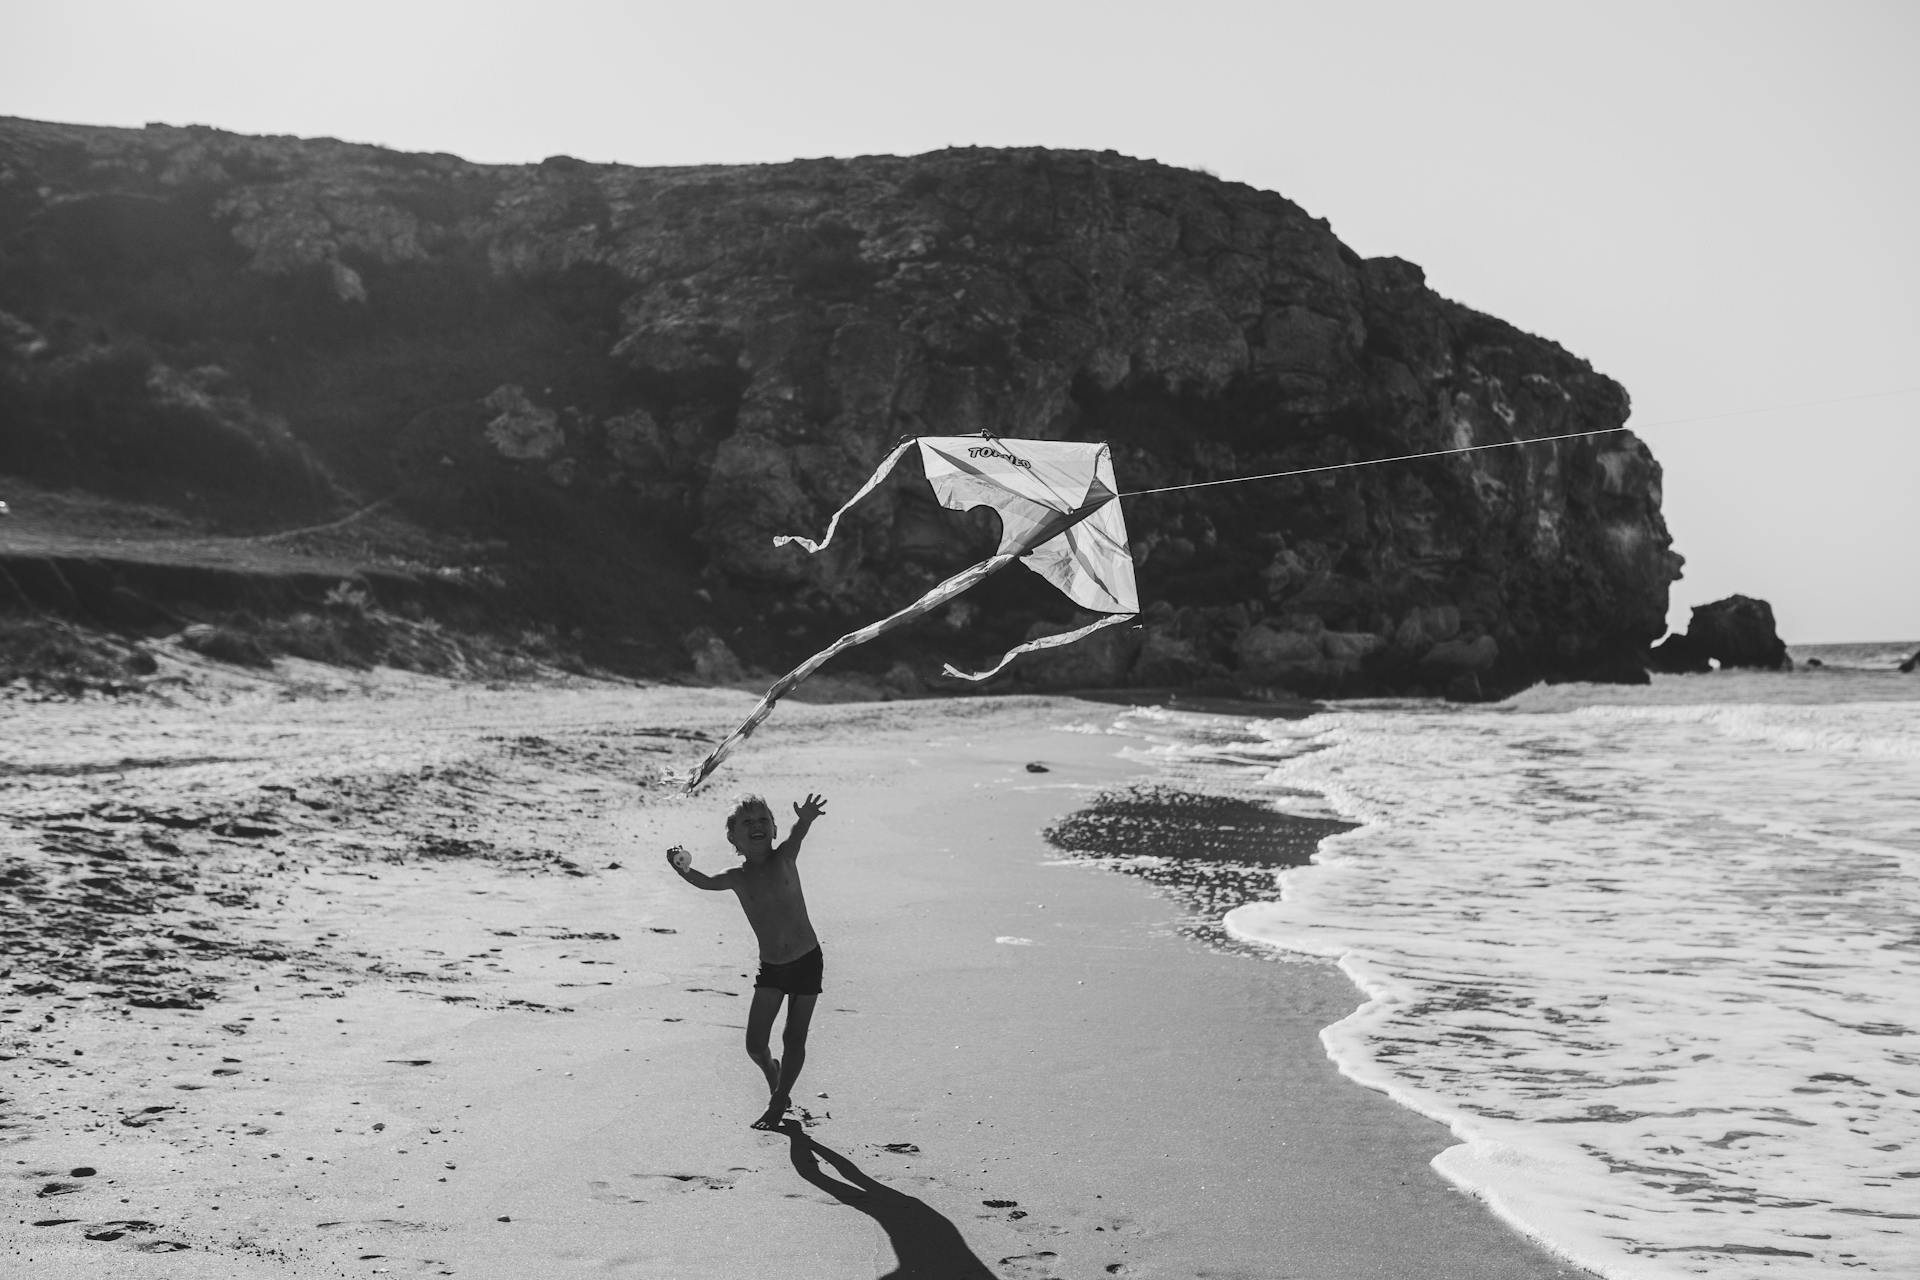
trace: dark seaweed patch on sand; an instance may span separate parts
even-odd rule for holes
[[[21,815],[0,821],[0,950],[4,950],[9,973],[36,975],[53,992],[79,983],[99,988],[91,994],[151,1008],[200,1008],[228,975],[232,961],[271,962],[288,958],[284,952],[257,940],[227,936],[209,908],[249,909],[271,884],[276,870],[271,851],[258,847],[260,836],[278,833],[251,812],[226,813],[98,801],[79,811]]]
[[[37,994],[86,994],[143,1008],[200,1010],[243,972],[291,960],[309,969],[378,972],[380,968],[330,953],[323,943],[295,948],[255,936],[288,885],[309,867],[363,863],[483,863],[499,871],[584,876],[588,871],[559,851],[489,839],[474,828],[504,812],[536,830],[557,811],[585,809],[595,797],[494,768],[493,761],[262,785],[244,795],[176,802],[159,798],[169,787],[161,758],[116,757],[108,767],[70,762],[24,765],[7,761],[5,803],[0,805],[0,980],[45,985]],[[229,758],[196,754],[172,762],[199,765]]]
[[[1047,841],[1062,852],[1099,861],[1123,873],[1140,876],[1169,894],[1191,912],[1180,931],[1218,949],[1270,958],[1269,948],[1251,948],[1229,937],[1220,923],[1225,914],[1239,906],[1276,897],[1274,875],[1285,868],[1306,865],[1322,839],[1354,828],[1354,823],[1284,813],[1259,800],[1189,791],[1157,784],[1138,784],[1104,794],[1044,832]]]

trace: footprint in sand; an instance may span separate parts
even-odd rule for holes
[[[613,1204],[644,1204],[648,1202],[642,1198],[623,1194],[614,1188],[611,1183],[604,1181],[589,1181],[589,1199],[600,1203]]]
[[[742,1167],[733,1167],[726,1176],[715,1176],[689,1173],[633,1174],[632,1178],[641,1179],[653,1178],[665,1179],[678,1184],[680,1190],[702,1189],[718,1191],[731,1190],[737,1181],[739,1174],[753,1171]]]
[[[112,1220],[92,1223],[83,1228],[84,1238],[95,1241],[108,1242],[120,1239],[130,1233],[150,1232],[156,1229],[156,1224],[145,1220]]]
[[[1028,1277],[1051,1277],[1053,1273],[1052,1265],[1058,1258],[1059,1254],[1048,1250],[1040,1250],[1029,1254],[1013,1255],[1001,1258],[998,1265],[1006,1269],[1007,1280],[1024,1280]]]
[[[372,1269],[375,1273],[392,1272],[397,1267],[417,1271],[427,1271],[441,1275],[451,1275],[455,1273],[450,1264],[443,1260],[428,1258],[404,1258],[375,1253],[358,1256],[357,1261],[366,1262],[380,1261],[389,1265]]]
[[[326,1229],[345,1227],[351,1230],[379,1230],[421,1232],[435,1229],[429,1224],[424,1222],[382,1218],[356,1220],[334,1220],[322,1221],[315,1224],[317,1228]]]

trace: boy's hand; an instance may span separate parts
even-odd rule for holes
[[[810,792],[804,801],[793,805],[797,821],[804,824],[809,824],[824,813],[825,802],[823,797]]]
[[[668,852],[666,856],[670,865],[675,872],[684,876],[691,866],[691,854],[684,847],[674,846]]]

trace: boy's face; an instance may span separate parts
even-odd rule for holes
[[[729,841],[741,855],[750,858],[763,855],[771,851],[776,830],[771,809],[764,805],[754,805],[743,809],[732,818],[729,827]]]

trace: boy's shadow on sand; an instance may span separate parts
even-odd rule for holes
[[[879,1280],[995,1280],[993,1272],[970,1250],[955,1224],[923,1201],[875,1181],[842,1155],[811,1140],[797,1121],[789,1119],[779,1127],[789,1136],[791,1162],[801,1177],[845,1204],[872,1217],[885,1232],[899,1265]],[[847,1181],[836,1180],[819,1166],[823,1159]]]

